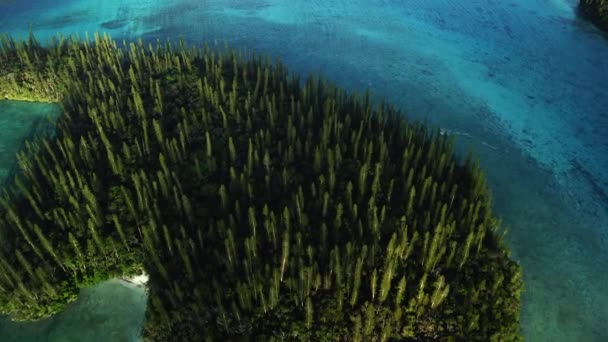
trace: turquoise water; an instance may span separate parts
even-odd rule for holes
[[[42,40],[58,32],[64,33],[106,31],[118,39],[151,39],[182,36],[191,43],[228,44],[279,56],[292,71],[302,73],[321,71],[332,80],[347,89],[362,90],[369,86],[378,97],[382,96],[403,108],[410,117],[425,119],[458,133],[461,151],[472,145],[482,158],[494,196],[495,210],[509,229],[508,242],[515,258],[523,264],[526,290],[523,296],[522,327],[526,341],[608,341],[608,144],[608,39],[575,15],[576,0],[414,0],[406,1],[384,0],[287,1],[271,0],[191,1],[111,0],[93,4],[83,0],[57,2],[39,1],[0,1],[0,31],[26,36],[30,23]],[[86,334],[114,321],[99,320],[71,324],[75,331]],[[0,147],[6,134],[17,136],[4,120],[0,126]],[[2,151],[0,167],[11,168],[11,153]],[[1,328],[0,339],[15,330],[24,331],[24,327]],[[93,315],[98,306],[92,305],[88,309]]]
[[[16,170],[16,159],[15,155],[23,145],[25,139],[48,127],[50,123],[48,118],[57,115],[59,110],[58,106],[38,103],[29,103],[13,101],[0,101],[0,185]]]
[[[117,280],[110,280],[90,289],[86,289],[81,292],[77,301],[72,304],[63,312],[51,318],[32,323],[16,323],[4,320],[0,324],[0,341],[39,342],[100,342],[107,341],[126,342],[138,340],[139,330],[143,323],[147,296],[142,288],[130,288]]]
[[[62,313],[51,318],[31,323],[17,323],[6,320],[0,320],[0,342],[72,342],[133,341],[137,339],[138,332],[144,318],[147,297],[143,289],[130,287],[116,280],[112,280],[83,291],[76,302],[71,305]],[[0,101],[0,182],[8,181],[16,170],[15,153],[23,146],[24,140],[48,128],[50,123],[49,118],[55,118],[59,111],[58,106],[46,104],[11,101]]]

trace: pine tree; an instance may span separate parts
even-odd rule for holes
[[[46,238],[41,229],[35,222],[33,226],[35,232],[43,247],[53,258],[55,262],[59,265],[61,269],[65,271],[65,268],[63,263],[55,252],[55,250],[50,241]]]
[[[350,302],[352,308],[357,302],[361,284],[361,279],[363,264],[363,256],[362,256],[358,258],[355,268],[355,271],[354,276],[351,297]]]
[[[282,283],[283,282],[285,269],[286,266],[289,258],[290,250],[290,246],[289,231],[290,230],[286,229],[283,234],[282,250],[281,259],[281,275],[280,279]]]
[[[69,231],[68,236],[69,241],[73,248],[76,255],[78,261],[82,270],[86,270],[86,263],[84,255],[82,252],[80,245],[77,240],[71,232],[70,233]]]
[[[306,306],[305,304],[306,310],[306,327],[309,329],[313,328],[312,327],[314,311],[313,309],[313,305],[310,297],[307,297],[306,300]]]

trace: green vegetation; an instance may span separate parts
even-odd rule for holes
[[[608,31],[608,0],[580,0],[579,6],[581,11],[584,16],[588,18],[597,26],[604,31]]]
[[[361,341],[416,340],[519,341],[521,270],[502,243],[483,172],[470,155],[462,165],[453,156],[453,139],[417,123],[407,123],[401,113],[385,103],[373,106],[370,94],[351,95],[313,76],[304,83],[268,58],[248,57],[227,48],[220,52],[167,43],[117,43],[105,36],[95,35],[94,41],[60,37],[44,49],[34,39],[18,44],[8,37],[2,38],[0,91],[7,98],[60,101],[64,112],[57,120],[55,137],[39,137],[18,154],[21,173],[1,198],[0,233],[4,242],[0,260],[0,313],[22,320],[37,319],[61,310],[80,288],[123,273],[134,274],[142,267],[150,274],[148,311],[144,334],[148,341],[239,340]]]

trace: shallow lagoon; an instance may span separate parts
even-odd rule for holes
[[[15,101],[0,101],[0,173],[0,182],[3,182],[17,168],[15,155],[24,144],[24,140],[35,135],[38,132],[50,127],[50,123],[49,119],[57,115],[59,111],[58,106],[38,103],[30,103]]]
[[[606,329],[608,313],[608,187],[608,139],[605,135],[608,121],[608,39],[574,16],[576,0],[450,1],[373,1],[242,1],[160,1],[114,0],[92,7],[88,1],[72,0],[61,3],[40,0],[27,2],[0,2],[0,31],[25,36],[30,22],[42,40],[56,33],[108,31],[116,39],[151,39],[182,36],[191,43],[228,44],[280,56],[292,72],[321,72],[340,85],[355,91],[370,86],[375,94],[401,106],[410,117],[422,118],[458,133],[461,151],[471,145],[481,156],[494,195],[495,211],[510,230],[507,239],[515,257],[523,265],[526,291],[523,296],[522,328],[526,341],[608,341]],[[25,114],[22,121],[15,121],[15,114],[1,114],[0,146],[12,146],[0,152],[0,168],[11,169],[13,153],[20,142],[18,136],[28,136],[31,118]],[[86,335],[112,323],[102,319],[68,325]],[[0,326],[1,341],[36,326]]]
[[[147,297],[143,289],[128,286],[123,282],[116,280],[110,280],[90,289],[85,289],[80,295],[77,301],[72,304],[63,312],[51,318],[32,323],[17,323],[5,321],[0,323],[0,341],[39,342],[76,342],[83,341],[98,342],[107,341],[126,342],[138,340],[139,328],[143,323]]]

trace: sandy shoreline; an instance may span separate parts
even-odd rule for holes
[[[124,276],[117,279],[122,283],[122,284],[128,287],[139,288],[146,288],[147,290],[147,284],[149,280],[149,275],[144,271],[143,270],[141,274],[134,275],[127,277]]]

